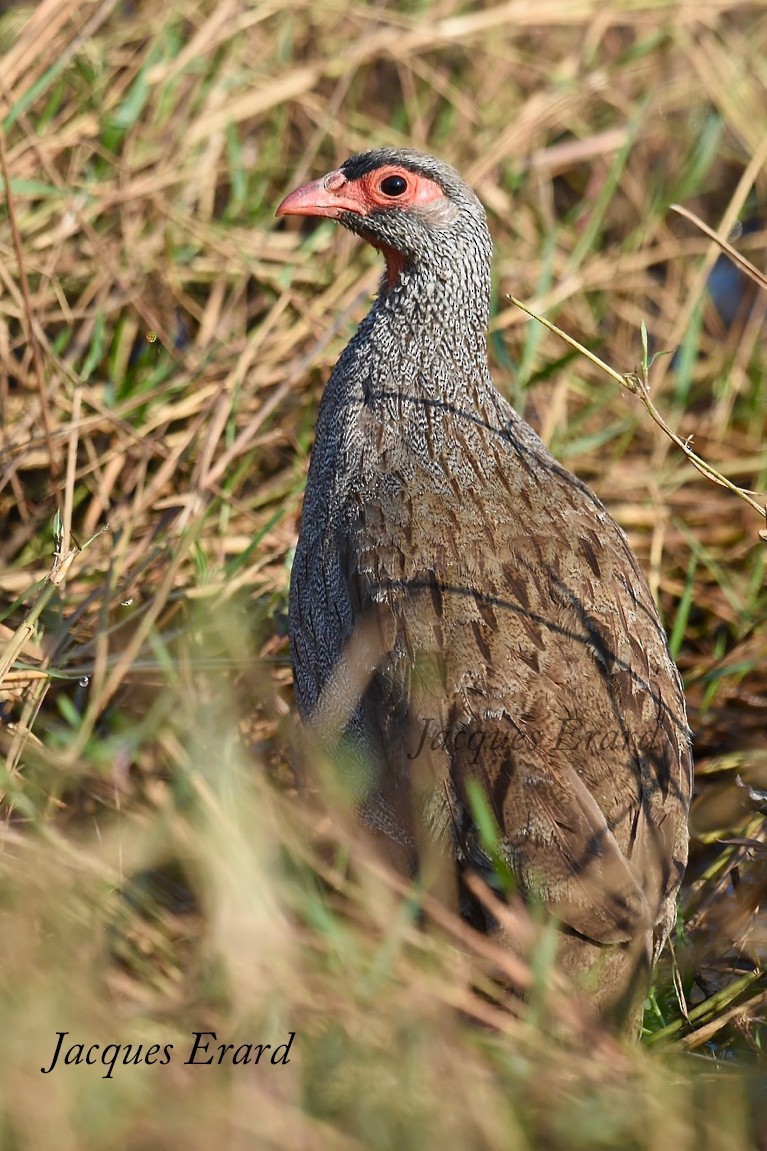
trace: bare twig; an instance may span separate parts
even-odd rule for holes
[[[767,290],[767,277],[724,238],[702,220],[693,212],[678,204],[672,203],[669,208],[694,224],[707,236],[717,244],[727,256],[741,268],[743,272],[761,287]]]
[[[652,401],[650,393],[649,376],[650,362],[647,357],[645,340],[645,355],[641,368],[627,373],[619,373],[594,353],[547,319],[529,308],[514,296],[507,296],[509,300],[527,314],[558,335],[623,387],[638,396],[653,420],[661,429],[680,449],[696,469],[708,479],[717,484],[726,488],[745,502],[763,518],[767,521],[767,496],[763,496],[760,504],[749,491],[734,484],[704,459],[693,451],[688,440],[684,440],[671,429]],[[760,537],[767,540],[767,531],[760,530]]]

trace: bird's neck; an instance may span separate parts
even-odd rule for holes
[[[452,401],[489,383],[486,340],[490,291],[489,274],[485,271],[461,276],[461,266],[414,267],[405,265],[399,268],[395,278],[389,269],[381,284],[378,296],[363,326],[372,359],[369,367],[378,380],[407,394]]]
[[[446,271],[441,276],[406,267],[394,286],[384,280],[376,301],[338,362],[326,386],[318,420],[308,491],[316,492],[311,514],[323,518],[322,508],[345,508],[343,492],[356,484],[355,476],[386,476],[392,467],[406,470],[416,460],[418,468],[444,478],[444,460],[455,454],[458,439],[505,425],[509,416],[504,401],[491,382],[487,361],[486,331],[489,306],[489,274],[468,277]]]

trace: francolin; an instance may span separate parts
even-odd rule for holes
[[[417,151],[387,148],[352,156],[340,168],[286,196],[276,214],[331,217],[381,251],[387,266],[375,301],[328,379],[319,411],[290,588],[291,650],[296,698],[303,720],[335,751],[355,790],[359,816],[390,860],[406,876],[442,873],[441,892],[470,920],[518,951],[517,942],[487,916],[462,880],[470,870],[494,882],[494,865],[477,820],[477,796],[495,822],[498,849],[523,898],[549,910],[558,925],[558,963],[600,1011],[621,1016],[635,1030],[649,973],[675,919],[675,901],[686,863],[692,766],[683,692],[652,596],[623,532],[588,487],[556,461],[532,429],[497,391],[489,373],[486,348],[492,245],[485,214],[477,197],[451,166]]]

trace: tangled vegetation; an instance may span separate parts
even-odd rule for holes
[[[682,204],[763,269],[767,191],[767,11],[761,3],[569,0],[275,3],[258,0],[44,0],[0,6],[0,177],[0,746],[3,801],[0,915],[0,1131],[8,1148],[254,1147],[737,1150],[767,1147],[765,1070],[767,778],[767,609],[763,501],[767,483],[766,297],[692,221],[669,208]],[[494,948],[366,859],[344,819],[328,820],[323,790],[298,787],[285,617],[290,562],[320,388],[381,275],[377,255],[330,224],[276,224],[272,212],[284,193],[366,147],[413,144],[458,165],[486,204],[497,251],[490,351],[495,380],[565,463],[593,486],[628,533],[656,594],[686,686],[697,766],[691,857],[677,933],[646,1009],[644,1043],[623,1047],[534,969],[524,1005],[498,989]],[[651,400],[677,438],[753,498],[753,507],[697,471],[631,393],[514,306],[513,294],[632,380],[646,357]]]

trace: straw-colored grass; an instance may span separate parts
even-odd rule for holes
[[[3,795],[0,999],[0,1142],[7,1147],[377,1147],[729,1149],[764,1146],[765,918],[767,663],[764,518],[695,470],[632,396],[512,305],[516,295],[626,374],[641,364],[643,320],[655,358],[649,373],[653,400],[672,430],[740,488],[766,491],[765,294],[748,285],[740,315],[726,324],[706,293],[718,246],[669,206],[677,202],[726,236],[738,222],[764,218],[767,199],[767,11],[761,3],[569,0],[501,3],[274,4],[258,0],[46,0],[7,6],[0,16],[3,206],[0,212],[0,734]],[[459,166],[487,205],[496,248],[491,350],[495,380],[566,463],[591,483],[629,533],[658,598],[687,687],[699,777],[681,925],[646,1012],[646,1044],[626,1050],[538,969],[526,1005],[498,990],[494,948],[375,868],[348,831],[296,785],[285,615],[289,567],[321,384],[365,309],[380,273],[377,256],[331,224],[276,226],[272,212],[284,193],[363,148],[390,142],[431,149]],[[216,1031],[218,1044],[291,1044],[285,1064],[187,1066],[193,1032]],[[121,1044],[117,1064],[47,1067],[62,1030],[68,1045]],[[750,228],[732,243],[764,270],[765,231]],[[138,1066],[122,1064],[126,1045],[144,1044]]]

